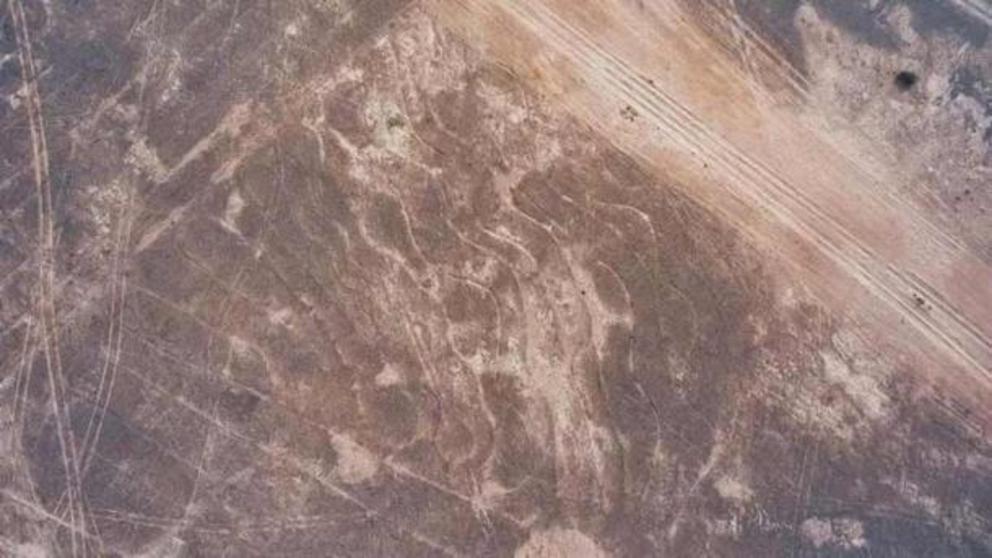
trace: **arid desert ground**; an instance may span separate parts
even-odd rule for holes
[[[992,550],[992,4],[988,0],[0,0],[0,557],[311,557],[352,556],[679,557],[990,557]]]

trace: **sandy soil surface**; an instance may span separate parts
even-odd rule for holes
[[[0,8],[0,556],[984,556],[992,555],[992,160],[992,8],[980,0],[290,0],[3,1]]]

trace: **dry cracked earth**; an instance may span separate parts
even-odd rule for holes
[[[0,556],[443,556],[594,557],[617,556],[992,557],[992,4],[971,0],[2,0],[0,21]]]

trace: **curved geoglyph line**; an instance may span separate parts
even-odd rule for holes
[[[815,249],[834,267],[858,283],[892,315],[908,324],[953,363],[972,372],[973,379],[989,388],[992,363],[992,344],[980,325],[972,320],[982,310],[969,307],[965,313],[960,306],[982,295],[956,290],[956,297],[944,297],[921,276],[921,256],[934,252],[933,265],[975,264],[976,259],[963,245],[910,204],[894,198],[889,190],[864,188],[853,192],[850,184],[836,184],[836,191],[829,189],[831,179],[873,183],[877,179],[842,155],[831,153],[843,169],[827,169],[828,179],[818,178],[820,191],[795,182],[803,178],[783,175],[770,160],[725,138],[656,80],[649,80],[616,50],[597,40],[597,31],[570,20],[568,10],[582,11],[581,3],[564,8],[552,0],[524,2],[520,1],[460,0],[463,16],[489,18],[501,25],[514,25],[537,39],[553,58],[567,66],[585,92],[598,100],[608,99],[607,107],[627,103],[658,132],[655,137],[640,138],[619,147],[634,151],[654,141],[709,164],[708,176],[716,176],[704,194],[682,187],[694,198],[729,218],[745,232],[774,252],[777,240],[748,229],[746,219],[732,209],[734,203],[745,205]],[[896,217],[895,224],[905,227],[906,242],[921,242],[925,247],[902,256],[883,240],[867,237],[867,231],[884,229],[884,215]],[[616,139],[618,135],[616,121],[580,108],[576,112],[595,128]],[[857,225],[849,224],[840,207],[850,207],[862,201],[885,214],[877,217],[866,211]],[[928,292],[931,304],[924,306],[914,301],[914,293]],[[972,276],[984,277],[986,267],[977,267]],[[833,196],[840,196],[841,206],[830,206]],[[951,280],[940,272],[938,281]]]

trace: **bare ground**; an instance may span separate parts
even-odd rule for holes
[[[992,105],[986,6],[981,2],[805,2],[488,0],[228,2],[52,2],[8,0],[0,13],[0,493],[0,553],[15,556],[317,556],[404,555],[635,556],[985,556],[992,552],[992,449],[988,444],[992,319],[988,162]]]

